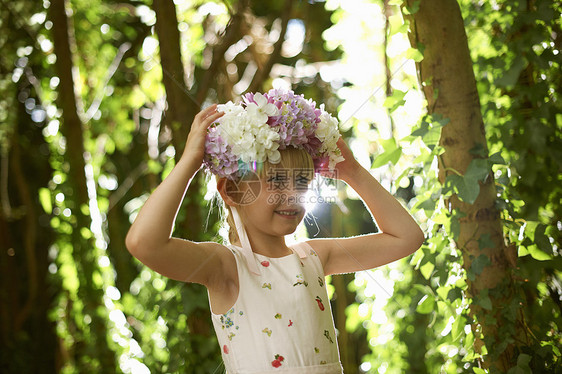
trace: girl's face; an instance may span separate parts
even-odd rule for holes
[[[298,169],[273,168],[266,172],[264,178],[255,177],[240,184],[243,197],[238,208],[242,219],[249,230],[257,230],[269,235],[278,236],[283,236],[293,233],[306,214],[305,209],[305,196],[310,182],[309,175],[305,172],[300,173]]]

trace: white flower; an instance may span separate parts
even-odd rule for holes
[[[225,104],[223,104],[217,105],[217,111],[224,112],[226,116],[227,115],[237,115],[245,111],[241,104],[235,104],[231,101],[230,101]]]
[[[231,147],[231,152],[238,157],[244,162],[256,161],[261,162],[265,161],[270,155],[275,159],[279,157],[275,152],[280,144],[278,144],[279,136],[277,130],[271,127],[265,121],[260,121],[257,114],[250,116],[245,109],[240,113],[236,114],[230,112],[221,118],[220,134]]]
[[[260,93],[256,93],[253,98],[256,103],[249,103],[246,108],[248,115],[257,121],[262,123],[266,123],[269,116],[278,115],[279,109],[273,104],[268,102],[264,95]]]
[[[338,121],[328,113],[323,110],[320,116],[320,122],[315,133],[318,139],[322,141],[322,145],[319,152],[323,153],[327,151],[331,152],[338,149],[336,144],[340,136],[338,125]]]

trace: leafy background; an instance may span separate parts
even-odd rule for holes
[[[143,266],[127,252],[123,240],[142,203],[173,167],[182,150],[192,119],[200,106],[237,99],[245,92],[287,86],[322,104],[339,118],[341,131],[360,163],[410,209],[428,236],[424,245],[413,256],[377,269],[327,278],[345,373],[481,373],[498,371],[500,366],[510,373],[561,372],[562,261],[560,256],[561,222],[561,82],[562,7],[558,1],[541,0],[484,2],[459,0],[480,102],[488,152],[476,148],[468,169],[440,180],[438,160],[445,150],[439,136],[450,121],[429,109],[418,78],[427,46],[410,43],[414,20],[422,14],[419,1],[373,0],[292,2],[155,0],[149,1],[52,0],[0,2],[0,189],[1,371],[8,373],[60,372],[65,373],[224,373],[210,318],[205,287],[171,281]],[[490,177],[497,189],[496,204],[506,246],[512,249],[507,282],[473,295],[468,287],[495,261],[483,252],[468,263],[456,244],[463,213],[449,208],[452,196],[473,205]],[[296,237],[351,236],[376,230],[370,215],[355,192],[340,182],[325,187],[322,195],[336,197],[336,204],[317,204]],[[220,214],[214,205],[212,181],[200,170],[178,217],[175,234],[193,240],[220,240]],[[481,334],[488,315],[501,316],[503,322],[494,333]],[[503,251],[487,235],[476,238],[480,249]],[[501,306],[494,301],[500,296],[508,300]]]

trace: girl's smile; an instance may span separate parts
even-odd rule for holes
[[[277,210],[273,212],[275,213],[279,216],[286,219],[294,219],[299,217],[299,210],[295,209],[289,209],[285,210]]]
[[[298,216],[299,212],[295,209],[291,209],[287,210],[277,210],[274,212],[284,218],[288,218],[290,219],[295,218]]]

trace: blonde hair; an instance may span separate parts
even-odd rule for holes
[[[280,151],[281,156],[281,160],[278,164],[273,164],[268,161],[257,165],[257,170],[252,170],[257,174],[261,181],[264,181],[267,175],[267,171],[271,169],[276,169],[281,168],[293,170],[296,169],[305,173],[309,180],[312,181],[314,177],[314,165],[311,155],[305,150],[296,148],[291,146]],[[230,243],[239,242],[239,240],[230,206],[221,200],[223,207],[223,217],[226,218],[222,221],[228,228],[228,242]],[[234,182],[230,180],[226,180],[227,185]],[[244,181],[245,177],[242,177],[242,181]]]

